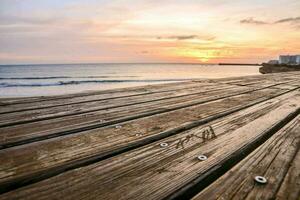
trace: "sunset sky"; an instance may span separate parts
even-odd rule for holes
[[[95,62],[116,63],[141,62],[174,62],[199,63],[238,62],[257,63],[276,58],[278,54],[300,54],[300,0],[162,0],[158,1],[150,0],[0,0],[0,64],[51,63],[91,63]]]

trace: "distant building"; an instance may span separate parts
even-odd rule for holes
[[[296,63],[299,64],[300,64],[300,55],[297,55],[296,59]]]
[[[277,60],[271,60],[267,63],[270,64],[279,64],[279,61]]]
[[[279,58],[279,64],[293,64],[291,65],[296,64],[294,65],[299,64],[300,64],[300,55],[280,55]]]

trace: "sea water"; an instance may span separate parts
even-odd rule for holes
[[[226,66],[195,64],[63,64],[47,65],[0,65],[0,97],[16,97],[54,95],[67,94],[88,91],[103,90],[153,84],[174,82],[178,82],[197,79],[205,79],[255,75],[259,74],[258,66],[246,66],[230,65]]]

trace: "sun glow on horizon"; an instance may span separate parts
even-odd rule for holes
[[[91,0],[87,2],[82,0],[47,0],[43,1],[33,0],[22,1],[2,0],[0,4],[0,45],[5,48],[0,49],[0,64],[13,63],[53,63],[76,62],[208,62],[212,63],[221,62],[242,62],[257,63],[274,58],[279,54],[288,53],[292,54],[300,52],[300,18],[299,14],[300,4],[299,0],[279,0],[275,2],[270,0],[258,1],[259,0],[233,1],[228,0],[220,1],[215,0],[209,1],[190,1],[176,0],[171,2],[167,0],[156,2],[145,0],[132,0],[130,4],[125,0],[112,1],[102,0]],[[286,5],[283,9],[282,4]]]

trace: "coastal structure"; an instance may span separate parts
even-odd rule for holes
[[[275,64],[273,65],[279,64],[279,61],[277,60],[271,60],[267,63],[270,64]]]
[[[279,64],[283,64],[296,65],[300,64],[300,55],[280,55],[279,58]]]
[[[286,72],[291,71],[296,71],[300,70],[300,55],[280,55],[278,60],[270,60],[270,61],[266,63],[262,63],[262,67],[259,70],[260,72],[264,74],[269,73]]]
[[[175,83],[81,93],[57,96],[0,99],[0,200],[20,199],[24,200],[79,199],[91,200],[95,199],[108,200],[128,199],[132,200],[149,199],[191,199],[195,200],[236,199],[283,199],[298,200],[300,191],[299,183],[300,149],[300,72],[285,73],[207,80],[198,80]]]
[[[275,64],[273,65],[279,64],[294,65],[299,65],[300,63],[300,55],[280,55],[278,60],[271,60],[267,63],[270,64]]]

